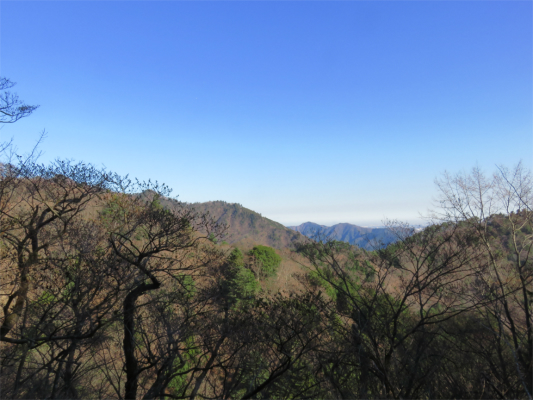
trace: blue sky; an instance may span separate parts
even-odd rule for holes
[[[425,213],[435,195],[433,180],[445,170],[456,172],[478,165],[490,173],[497,164],[511,166],[522,160],[530,169],[533,165],[532,1],[278,1],[195,2],[169,1],[1,1],[0,6],[0,74],[18,83],[14,89],[27,103],[41,106],[32,116],[0,130],[0,141],[12,137],[21,154],[29,151],[43,129],[48,135],[41,147],[43,163],[58,158],[82,160],[126,175],[168,183],[183,202],[222,200],[239,203],[283,224],[348,222],[363,225],[379,225],[385,217],[417,223],[419,213]]]

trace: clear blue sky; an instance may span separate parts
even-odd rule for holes
[[[18,83],[14,89],[27,103],[42,105],[32,116],[0,130],[0,141],[12,137],[21,154],[28,151],[44,128],[47,132],[41,162],[62,158],[87,161],[120,173],[167,183],[184,202],[219,200],[239,203],[283,224],[348,222],[375,226],[386,217],[414,222],[430,205],[435,192],[433,180],[446,169],[454,173],[478,165],[490,173],[496,164],[513,165],[522,159],[530,169],[533,165],[532,1],[391,1],[291,2],[69,1],[1,1],[0,74]]]

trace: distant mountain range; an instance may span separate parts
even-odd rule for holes
[[[311,222],[307,222],[297,226],[287,227],[301,233],[306,236],[315,239],[332,239],[346,242],[368,250],[372,250],[383,247],[397,240],[395,236],[386,228],[373,228],[363,227],[347,223],[340,223],[329,227]]]
[[[296,226],[287,227],[245,207],[236,203],[229,203],[222,201],[211,201],[202,203],[182,203],[183,205],[203,214],[208,213],[211,218],[220,223],[225,224],[228,228],[225,236],[221,239],[229,244],[243,248],[250,248],[259,244],[281,249],[292,248],[295,243],[305,238],[301,235],[316,239],[333,239],[346,242],[370,250],[386,246],[396,240],[395,236],[386,228],[377,228],[363,227],[346,223],[338,224],[330,227],[309,222]],[[164,198],[161,202],[170,204],[173,200]]]

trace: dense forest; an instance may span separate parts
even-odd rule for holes
[[[134,182],[89,164],[58,161],[48,165],[38,164],[34,157],[12,157],[9,144],[3,144],[0,174],[0,380],[0,398],[101,399],[223,399],[516,398],[532,399],[533,385],[532,281],[533,277],[533,184],[531,173],[520,164],[513,169],[499,168],[493,176],[485,176],[476,168],[469,174],[445,175],[437,181],[440,197],[430,225],[418,233],[406,224],[391,223],[389,229],[397,241],[373,252],[335,240],[312,240],[303,236],[283,253],[259,242],[241,249],[223,241],[229,227],[200,208],[170,200],[169,189],[159,184]],[[291,291],[276,291],[275,280],[288,260],[300,266]],[[34,111],[14,97],[4,97],[2,122],[15,122],[18,113]]]

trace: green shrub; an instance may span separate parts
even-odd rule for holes
[[[275,276],[278,268],[282,261],[281,257],[277,254],[273,248],[266,246],[258,245],[253,248],[249,253],[250,256],[253,257],[256,263],[260,268],[261,274],[265,276],[270,277]]]
[[[223,282],[223,290],[227,299],[232,303],[237,303],[243,300],[247,300],[253,298],[259,290],[259,284],[255,278],[254,274],[244,266],[244,260],[242,252],[236,248],[229,255],[227,263],[227,268],[225,272],[225,278]]]
[[[244,266],[244,258],[242,253],[238,248],[234,248],[228,257],[227,262],[230,267],[233,266]]]

